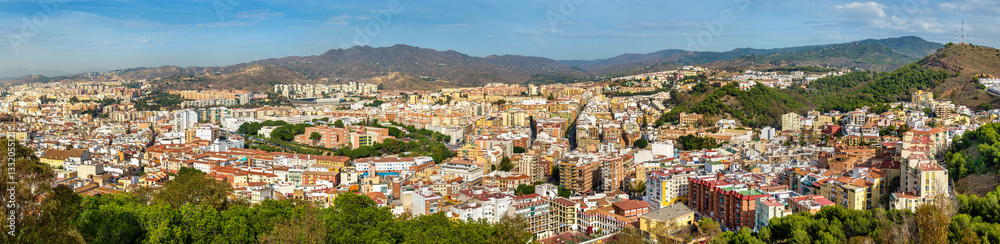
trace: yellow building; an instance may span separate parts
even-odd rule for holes
[[[819,193],[831,201],[846,208],[858,210],[870,210],[875,208],[879,200],[886,193],[883,187],[886,172],[879,170],[868,170],[867,168],[859,167],[853,169],[852,177],[845,177],[827,180],[821,187]]]
[[[550,200],[550,208],[551,206],[550,214],[551,222],[555,232],[560,233],[573,230],[577,224],[577,212],[576,210],[580,208],[581,204],[580,202],[576,202],[562,197],[557,197]]]
[[[802,129],[800,128],[801,116],[795,112],[791,112],[783,115],[782,114],[781,121],[782,130],[791,131],[796,131]]]
[[[659,239],[656,237],[662,237],[673,231],[673,230],[689,226],[694,222],[694,216],[695,212],[682,203],[679,203],[664,207],[654,211],[644,214],[639,217],[639,227],[645,237],[652,239]],[[668,238],[680,240],[678,237],[668,237]]]
[[[914,210],[922,204],[934,201],[938,195],[944,195],[948,194],[948,178],[947,171],[938,164],[935,160],[924,155],[914,155],[908,157],[901,168],[901,172],[900,181],[903,192],[893,193],[890,199],[893,208],[900,209],[909,209]]]
[[[80,149],[72,149],[70,150],[52,150],[46,151],[43,156],[39,158],[41,163],[49,164],[52,168],[56,168],[63,167],[66,162],[70,162],[78,164],[90,160],[91,156],[88,150]]]

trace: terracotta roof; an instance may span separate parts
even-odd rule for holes
[[[631,199],[631,200],[616,202],[612,204],[614,206],[621,209],[626,210],[632,210],[636,209],[647,208],[649,207],[649,203],[642,201]]]
[[[73,149],[69,150],[52,150],[46,151],[42,158],[60,160],[65,160],[69,158],[81,157],[86,150],[82,149]]]

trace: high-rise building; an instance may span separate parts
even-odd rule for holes
[[[550,215],[550,201],[538,194],[534,193],[517,197],[512,200],[508,210],[507,209],[507,214],[516,214],[525,218],[529,225],[527,231],[534,234],[536,238],[541,239],[551,235],[552,227]]]
[[[647,173],[646,182],[646,189],[645,200],[649,203],[651,208],[656,209],[668,206],[678,202],[684,202],[688,197],[689,185],[688,178],[695,176],[694,169],[686,168],[673,169],[653,171]]]
[[[194,124],[198,123],[198,114],[196,111],[185,109],[187,110],[181,110],[174,113],[174,124],[177,128],[176,127],[177,131],[183,131],[188,129],[194,126]]]
[[[789,131],[795,131],[799,130],[801,126],[800,127],[801,116],[795,112],[791,112],[786,114],[782,115],[781,119],[782,123],[782,130]]]
[[[689,178],[689,206],[703,216],[717,221],[723,226],[731,230],[736,230],[742,227],[754,228],[756,222],[756,200],[769,195],[754,188],[753,184],[746,184],[737,179],[723,179],[713,175]]]

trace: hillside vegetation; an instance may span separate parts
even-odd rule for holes
[[[957,104],[977,108],[984,103],[989,104],[1000,105],[1000,99],[985,92],[978,82],[978,77],[998,77],[1000,73],[1000,51],[991,48],[968,45],[950,45],[927,57],[891,72],[883,73],[871,71],[850,73],[842,76],[824,78],[811,82],[808,91],[797,91],[810,98],[813,107],[821,111],[837,110],[848,111],[864,106],[871,106],[887,103],[910,100],[912,93],[917,90],[933,91],[936,99],[950,100]]]
[[[951,76],[947,71],[924,68],[916,64],[910,64],[892,72],[882,73],[871,71],[855,72],[840,76],[824,78],[811,82],[809,90],[802,93],[811,98],[815,108],[820,111],[850,111],[865,106],[874,106],[880,104],[909,100],[912,92],[918,90],[928,90],[938,86]]]
[[[781,115],[790,111],[796,111],[806,106],[800,102],[801,98],[794,94],[786,94],[775,89],[758,84],[746,91],[741,90],[736,87],[735,82],[718,88],[705,88],[705,92],[699,93],[697,88],[688,93],[682,93],[674,92],[672,96],[677,104],[675,108],[663,116],[662,121],[667,122],[677,121],[680,112],[703,114],[709,116],[719,116],[723,117],[730,116],[748,126],[777,126]]]
[[[778,90],[758,85],[749,91],[740,91],[732,84],[718,88],[709,87],[702,85],[703,92],[695,91],[684,93],[674,93],[673,98],[677,105],[675,109],[665,114],[662,122],[676,121],[677,115],[681,112],[694,112],[711,116],[731,117],[751,126],[778,125],[781,114],[795,111],[802,112],[806,110],[830,111],[834,110],[846,112],[866,106],[877,108],[887,108],[886,104],[901,101],[909,101],[913,92],[918,90],[933,91],[937,99],[951,100],[958,104],[976,108],[985,103],[992,103],[994,107],[1000,107],[1000,98],[988,94],[977,84],[976,77],[1000,77],[1000,51],[990,48],[967,45],[950,45],[931,55],[890,72],[866,71],[854,72],[839,76],[822,78],[811,82],[807,89],[793,88]]]
[[[943,70],[957,74],[957,76],[950,77],[944,82],[933,89],[936,97],[953,101],[957,104],[973,107],[977,107],[981,104],[986,103],[991,104],[993,108],[1000,106],[1000,97],[990,95],[978,85],[978,77],[989,77],[1000,78],[1000,50],[994,48],[964,44],[953,44],[919,62],[921,67],[939,70]]]

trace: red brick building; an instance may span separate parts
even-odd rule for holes
[[[711,218],[730,230],[737,230],[741,227],[753,228],[756,222],[755,203],[756,199],[769,196],[760,191],[752,184],[746,184],[737,178],[728,178],[717,176],[689,177],[689,206],[702,216]]]
[[[629,199],[631,200],[627,200],[613,203],[612,206],[616,214],[627,217],[633,221],[638,220],[638,216],[649,212],[649,205],[647,202],[633,199]]]

